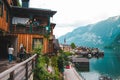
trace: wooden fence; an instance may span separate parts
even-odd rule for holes
[[[33,80],[33,70],[35,67],[35,63],[37,55],[36,54],[26,60],[18,64],[16,64],[16,65],[1,73],[0,74],[0,80]]]

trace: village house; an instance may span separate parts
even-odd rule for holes
[[[71,46],[67,44],[60,44],[60,48],[65,52],[72,52],[73,50]]]
[[[23,7],[19,6],[19,0],[0,0],[0,59],[3,58],[7,58],[8,56],[8,46],[12,44],[15,50],[15,54],[13,55],[17,55],[19,53],[20,47],[22,44],[25,48],[27,53],[31,53],[35,47],[36,47],[40,44],[42,44],[43,48],[42,53],[43,51],[43,54],[53,53],[54,49],[53,36],[53,30],[56,24],[55,23],[51,23],[50,18],[54,16],[52,15],[55,15],[56,11],[48,10],[50,9],[45,9],[29,8],[29,0],[22,0],[22,6]]]

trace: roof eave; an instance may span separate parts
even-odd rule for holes
[[[24,8],[15,6],[11,6],[11,7],[13,11],[14,13],[14,11],[17,12],[17,11],[21,13],[22,11],[23,13],[23,11],[31,14],[31,13],[35,14],[33,13],[41,13],[45,15],[50,15],[48,16],[53,17],[53,14],[54,16],[57,11],[47,10],[49,9],[42,9],[30,8]]]

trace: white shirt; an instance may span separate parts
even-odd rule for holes
[[[9,48],[8,50],[9,54],[13,54],[14,49],[13,48]]]

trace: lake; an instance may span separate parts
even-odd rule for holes
[[[98,59],[94,58],[90,59],[90,68],[89,66],[90,71],[88,72],[80,72],[80,73],[85,79],[86,80],[99,80],[99,77],[102,75],[104,75],[112,77],[113,80],[120,80],[120,49],[113,49],[115,50],[108,49],[104,49],[104,58],[100,58]]]

